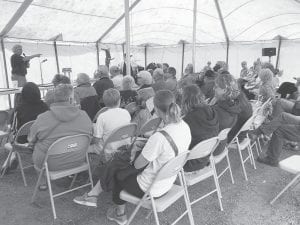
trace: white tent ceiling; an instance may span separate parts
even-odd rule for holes
[[[5,37],[46,41],[61,33],[65,42],[96,42],[107,30],[124,12],[124,0],[34,0],[11,30],[7,33]],[[300,3],[296,0],[219,0],[220,6],[228,33],[230,41],[250,41],[269,40],[279,35],[292,39],[300,38]],[[130,13],[131,45],[150,43],[165,45],[177,44],[181,39],[192,43],[193,0],[141,0]],[[225,42],[225,38],[215,5],[214,0],[198,0],[197,15],[197,43],[208,43]],[[0,0],[0,31],[3,29],[23,2],[22,0]],[[120,44],[125,42],[125,31],[124,18],[100,42]],[[135,1],[131,0],[131,4]]]

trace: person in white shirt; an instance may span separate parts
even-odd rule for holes
[[[107,162],[117,149],[123,145],[129,144],[129,140],[126,140],[110,143],[103,152],[103,145],[106,140],[113,130],[117,128],[130,123],[131,121],[131,117],[128,111],[124,109],[120,108],[120,94],[118,90],[111,88],[103,92],[103,99],[105,106],[109,108],[104,112],[99,115],[97,119],[96,125],[94,130],[95,144],[90,146],[90,152],[94,152],[99,154],[103,154]]]
[[[175,152],[168,141],[162,133],[156,132],[150,137],[137,158],[134,162],[134,167],[137,169],[145,168],[141,173],[131,175],[120,181],[115,175],[115,184],[112,190],[114,206],[108,210],[107,215],[108,219],[116,222],[119,224],[126,224],[127,220],[127,217],[125,213],[125,202],[118,196],[123,189],[139,198],[141,198],[147,190],[153,181],[157,173],[167,162],[175,157]],[[191,141],[191,134],[189,126],[181,119],[181,114],[180,109],[175,102],[174,95],[168,90],[161,90],[156,93],[154,99],[154,106],[157,116],[160,117],[165,125],[162,129],[172,138],[178,149],[179,154],[187,150]],[[94,188],[88,193],[74,200],[76,203],[96,207],[97,205],[97,197],[102,191],[99,181]],[[156,197],[160,197],[170,190],[177,176],[171,177],[155,183],[151,191],[152,196]]]
[[[123,75],[120,72],[120,70],[118,66],[111,66],[110,69],[111,80],[113,81],[114,87],[120,91],[122,88]]]

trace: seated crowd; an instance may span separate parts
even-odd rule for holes
[[[112,199],[114,206],[108,210],[107,218],[120,224],[125,224],[127,220],[125,209],[125,202],[118,196],[123,189],[129,193],[141,198],[153,181],[158,170],[176,155],[174,151],[161,131],[166,132],[175,143],[180,153],[189,150],[202,141],[217,136],[224,128],[231,128],[226,141],[220,143],[213,154],[217,155],[223,152],[227,143],[231,143],[242,126],[253,115],[251,100],[257,95],[263,103],[271,98],[270,105],[273,109],[268,116],[268,121],[257,129],[250,132],[250,137],[255,138],[262,135],[270,138],[270,144],[264,157],[259,157],[257,161],[273,166],[277,165],[285,139],[295,142],[300,142],[300,115],[299,98],[293,99],[276,98],[276,91],[274,67],[270,64],[258,61],[248,70],[246,62],[242,62],[242,70],[238,81],[229,73],[226,63],[219,61],[212,69],[210,61],[199,73],[195,73],[192,64],[188,64],[181,79],[177,82],[176,69],[165,63],[161,65],[152,63],[144,70],[137,73],[137,84],[131,75],[123,76],[118,66],[113,66],[109,69],[105,66],[100,66],[94,75],[96,82],[92,84],[89,76],[84,73],[77,74],[77,86],[73,88],[68,77],[57,74],[53,79],[54,89],[48,91],[43,102],[38,88],[36,84],[29,82],[24,86],[21,95],[21,100],[15,108],[18,122],[18,128],[27,122],[35,120],[27,138],[30,145],[33,149],[33,160],[36,170],[41,170],[49,146],[55,141],[62,137],[78,134],[88,134],[92,139],[88,152],[98,154],[106,166],[111,169],[108,174],[101,175],[96,184],[89,192],[75,198],[74,202],[83,205],[97,207],[97,197],[104,191],[112,191]],[[132,146],[130,158],[137,172],[123,179],[116,175],[122,170],[113,167],[112,163],[119,150],[125,146],[129,146],[129,140],[115,142],[103,149],[103,145],[111,133],[118,127],[132,123],[136,123],[139,130],[149,119],[159,117],[163,121],[156,132],[149,137],[146,142],[138,142]],[[176,178],[172,177],[156,183],[152,190],[153,197],[160,197],[169,191]],[[187,161],[184,167],[185,172],[197,171],[209,165],[209,157]],[[126,110],[126,106],[132,103],[136,104],[133,111]],[[41,190],[47,189],[47,185],[41,185]],[[106,107],[100,115],[96,113]],[[110,184],[106,183],[110,175]],[[66,164],[73,164],[66,159]],[[297,81],[296,90],[300,87]],[[93,127],[92,120],[96,121]]]

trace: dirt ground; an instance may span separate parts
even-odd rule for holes
[[[223,199],[224,212],[220,211],[216,193],[207,198],[195,204],[192,209],[196,224],[217,225],[300,225],[300,190],[299,185],[289,190],[272,206],[268,203],[293,177],[293,175],[279,169],[256,163],[257,167],[255,171],[248,161],[246,168],[249,180],[245,181],[242,173],[242,169],[238,153],[235,149],[230,149],[230,156],[235,184],[232,184],[228,173],[223,176],[220,183]],[[111,197],[110,193],[102,193],[98,200],[98,208],[91,208],[78,205],[72,202],[72,198],[85,192],[88,188],[71,193],[59,198],[55,202],[59,220],[54,222],[52,218],[51,207],[48,192],[38,192],[37,205],[31,205],[30,200],[37,177],[34,170],[31,168],[25,171],[28,183],[28,187],[24,187],[20,171],[17,170],[3,177],[0,181],[0,225],[49,225],[53,224],[84,225],[103,225],[116,224],[107,220],[105,215],[108,208],[111,204]],[[159,215],[161,223],[165,225],[170,224],[173,220],[184,208],[184,201],[180,199],[177,203],[165,212]],[[205,181],[190,188],[191,198],[197,196],[213,187],[213,179]],[[140,210],[132,225],[146,225],[155,224],[153,216],[148,219],[145,218],[147,214],[147,210]],[[70,183],[69,178],[56,182],[56,189],[61,189]],[[2,149],[0,152],[0,163],[2,164],[6,155]],[[296,152],[286,151],[282,155],[283,159]],[[185,218],[177,224],[189,224],[187,218]],[[129,205],[127,212],[128,216],[133,209],[133,206]],[[223,166],[222,163],[218,167],[219,170]]]

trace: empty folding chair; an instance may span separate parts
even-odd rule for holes
[[[272,204],[292,185],[300,178],[300,155],[295,155],[290,157],[289,157],[279,162],[279,168],[281,168],[281,169],[296,175],[292,180],[291,182],[286,185],[283,189],[270,203],[271,204]]]
[[[140,208],[141,207],[148,209],[152,209],[154,213],[155,220],[157,225],[159,224],[158,212],[163,212],[179,199],[182,197],[184,197],[186,208],[185,212],[178,217],[171,225],[175,224],[179,221],[187,214],[189,218],[190,224],[193,225],[194,223],[193,217],[188,196],[183,181],[182,173],[178,173],[183,170],[182,169],[186,161],[189,152],[184,152],[171,160],[163,166],[157,174],[156,177],[151,185],[145,193],[145,195],[140,199],[124,191],[120,192],[120,198],[125,201],[137,205],[137,206],[131,215],[127,223],[129,225]],[[174,184],[172,188],[163,196],[158,198],[154,198],[151,194],[151,189],[154,183],[161,180],[172,177],[179,175],[180,185]]]
[[[22,154],[32,154],[32,149],[28,147],[28,143],[24,144],[22,144],[18,143],[18,141],[19,137],[28,135],[31,127],[34,122],[35,121],[30,121],[21,126],[17,132],[12,143],[13,144],[8,143],[4,146],[9,152],[9,154],[7,158],[8,162],[9,162],[11,157],[12,157],[12,154],[16,154],[19,165],[21,172],[24,184],[24,186],[27,186],[27,183],[24,171],[23,170],[34,166],[32,162],[27,162],[28,165],[24,166],[21,157]],[[9,163],[5,163],[7,164],[6,165],[3,170],[2,175],[3,176],[6,172]]]
[[[188,160],[196,159],[205,157],[210,156],[210,164],[206,167],[197,171],[186,173],[185,174],[185,182],[187,186],[192,186],[211,177],[213,177],[215,185],[216,188],[204,195],[191,202],[191,206],[192,205],[210,195],[216,192],[218,196],[219,203],[221,211],[223,211],[223,208],[221,200],[222,196],[221,195],[218,179],[212,154],[219,142],[218,137],[214,137],[209,139],[208,139],[201,142],[194,147],[190,152],[189,157],[188,155]]]
[[[255,142],[252,144],[251,145],[251,140],[248,135],[248,131],[251,129],[253,122],[254,116],[251,116],[245,123],[241,128],[232,141],[233,143],[234,141],[237,143],[237,147],[242,165],[243,172],[244,174],[245,180],[248,180],[247,174],[245,168],[245,162],[250,159],[250,162],[253,166],[255,170],[256,168],[255,162],[253,154],[253,149],[254,145],[257,149],[257,146]],[[244,135],[241,139],[239,136],[242,132],[246,133],[245,136]],[[243,152],[245,152],[246,151],[248,153],[246,158],[243,157]]]
[[[90,137],[85,134],[78,134],[80,135],[69,136],[61,138],[55,141],[49,148],[45,159],[44,164],[40,172],[34,191],[31,201],[34,202],[36,197],[37,191],[42,179],[42,177],[46,175],[47,183],[49,191],[52,210],[54,219],[57,219],[55,206],[54,202],[54,198],[58,197],[62,195],[70,192],[84,187],[89,186],[93,187],[91,170],[87,154],[87,150],[90,144]],[[56,194],[53,194],[52,186],[51,181],[70,176],[71,175],[75,175],[84,171],[88,171],[89,177],[88,183],[78,186]],[[71,182],[74,183],[74,180]],[[76,180],[76,176],[74,177]]]
[[[228,154],[228,148],[226,143],[225,150],[224,148],[223,152],[216,156],[212,155],[212,158],[215,164],[217,164],[221,162],[224,158],[226,158],[227,164],[225,168],[225,169],[221,170],[223,171],[219,173],[221,174],[217,174],[217,178],[220,179],[221,176],[227,171],[229,171],[231,178],[232,184],[234,184],[234,180],[233,178],[231,166]],[[219,142],[226,141],[227,139],[228,133],[230,132],[231,128],[226,128],[221,131],[218,136],[219,140]]]

